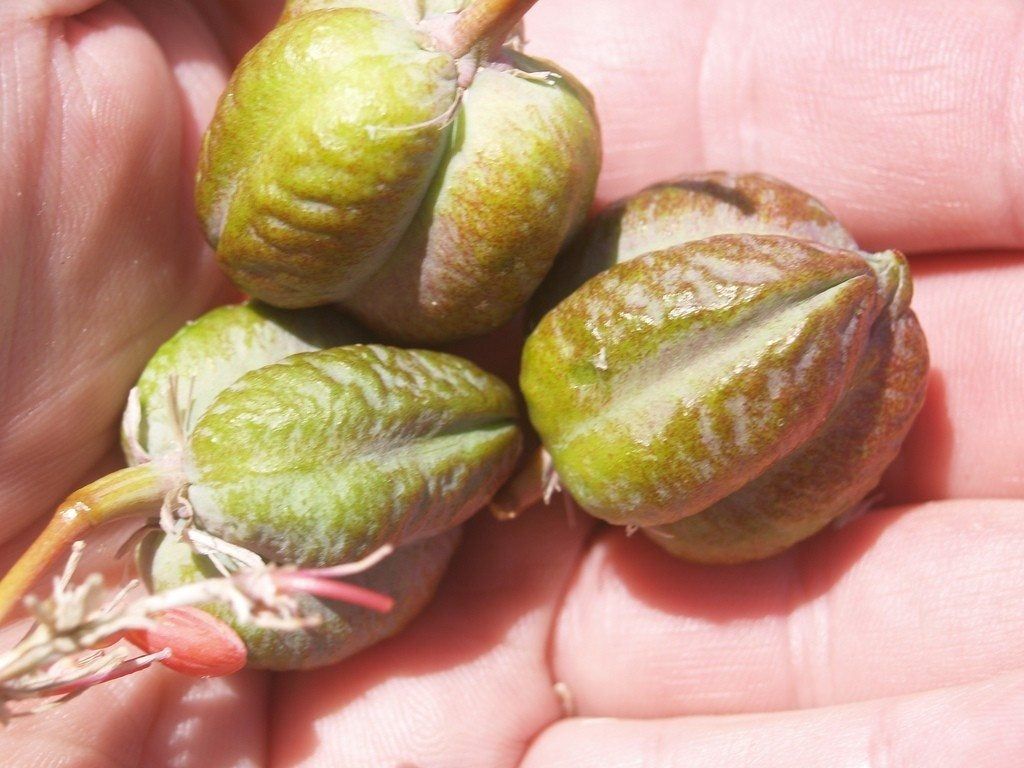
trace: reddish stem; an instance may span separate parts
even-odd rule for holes
[[[522,461],[515,474],[496,492],[489,505],[492,514],[500,520],[510,520],[516,518],[525,510],[541,501],[544,496],[548,470],[548,458],[543,447],[538,447]]]
[[[458,15],[452,33],[449,51],[456,58],[460,58],[482,43],[501,43],[537,0],[475,0],[472,4]]]

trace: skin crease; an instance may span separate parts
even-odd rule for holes
[[[979,0],[966,15],[959,0],[896,4],[882,0],[646,0],[544,0],[527,17],[531,53],[554,57],[594,89],[604,127],[606,163],[599,194],[605,202],[667,175],[710,168],[774,173],[822,198],[865,246],[913,251],[916,309],[929,338],[934,368],[924,409],[874,511],[768,562],[723,570],[675,562],[644,540],[566,520],[560,508],[531,512],[512,525],[476,519],[434,604],[406,633],[341,665],[318,673],[194,682],[157,670],[93,690],[67,706],[0,731],[5,764],[16,766],[543,766],[783,765],[892,764],[1007,766],[1019,764],[1024,703],[1024,570],[1023,369],[1024,190],[1024,9],[1012,0]],[[277,8],[269,2],[6,0],[0,4],[0,299],[0,526],[8,557],[24,546],[27,528],[109,459],[125,393],[151,352],[187,318],[229,297],[199,236],[189,199],[197,142],[233,62],[271,23]],[[563,719],[551,682],[567,684],[580,717]],[[498,340],[463,345],[495,354]]]

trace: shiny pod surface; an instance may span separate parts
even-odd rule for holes
[[[397,243],[431,182],[448,131],[443,117],[456,101],[456,67],[449,56],[422,48],[413,29],[403,21],[365,9],[349,8],[305,14],[271,31],[242,61],[230,82],[203,142],[197,190],[198,213],[222,265],[243,290],[272,304],[285,307],[313,306],[342,298],[379,268]]]
[[[730,234],[784,235],[854,251],[858,248],[852,237],[820,201],[785,182],[763,174],[733,174],[713,172],[685,176],[649,187],[630,197],[617,201],[601,212],[559,257],[531,304],[531,316],[537,320],[589,279],[612,266],[652,252],[717,235]]]
[[[928,353],[925,337],[914,313],[909,308],[911,285],[906,261],[892,252],[866,257],[879,274],[879,289],[889,304],[873,326],[868,345],[842,398],[816,433],[805,443],[736,492],[696,514],[666,525],[643,529],[653,541],[679,557],[708,563],[732,563],[772,556],[818,531],[840,515],[851,513],[869,504],[865,500],[895,457],[923,403],[928,371]]]
[[[903,260],[897,253],[872,257],[788,237],[755,235],[724,235],[661,250],[627,261],[595,277],[546,316],[528,340],[523,357],[522,385],[531,416],[567,489],[587,511],[617,524],[666,525],[700,512],[757,479],[812,440],[857,389],[858,375],[871,366],[873,325],[890,310],[904,317],[910,293]],[[924,368],[918,352],[909,368],[906,396],[916,414]]]
[[[147,364],[137,383],[140,409],[138,425],[130,421],[135,415],[128,411],[122,429],[122,438],[130,464],[141,460],[127,449],[128,433],[132,431],[151,458],[183,450],[185,437],[216,396],[243,374],[297,353],[369,341],[368,333],[327,308],[285,312],[256,301],[213,309],[185,326],[160,347]]]
[[[482,68],[462,93],[457,63],[449,54],[431,49],[430,37],[390,3],[318,3],[294,3],[282,23],[246,56],[228,85],[203,144],[197,191],[198,213],[222,266],[242,289],[277,306],[298,307],[338,302],[380,334],[404,341],[437,342],[486,332],[510,318],[539,284],[562,244],[585,216],[592,198],[600,161],[599,136],[590,96],[579,84],[553,66],[508,51]],[[430,3],[427,12],[447,11],[447,3]],[[540,71],[554,73],[549,77],[523,77]]]
[[[335,663],[399,631],[429,602],[459,540],[460,529],[455,528],[436,536],[400,548],[364,574],[347,577],[346,581],[387,594],[396,600],[392,611],[382,614],[361,607],[319,599],[308,595],[297,595],[298,609],[303,617],[320,621],[316,625],[293,629],[271,629],[240,621],[227,605],[219,604],[204,605],[204,609],[228,622],[242,638],[248,650],[248,666],[276,670],[306,669]],[[155,591],[163,591],[205,578],[216,578],[219,574],[207,559],[194,553],[188,546],[161,535],[153,535],[140,546],[139,566],[147,585]]]
[[[189,482],[188,495],[203,529],[254,551],[271,561],[312,567],[331,565],[355,559],[387,543],[397,546],[437,534],[462,522],[484,504],[513,468],[521,444],[515,397],[503,382],[466,361],[448,354],[372,345],[357,345],[295,355],[246,374],[218,395],[188,436],[185,471]]]

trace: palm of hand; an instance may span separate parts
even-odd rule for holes
[[[1004,765],[1022,744],[995,740],[1001,723],[1024,712],[1020,654],[1024,616],[1013,600],[1024,580],[1020,556],[1021,441],[1004,412],[1020,414],[1021,370],[1024,267],[1010,255],[976,253],[917,259],[918,307],[932,342],[936,371],[924,414],[885,490],[888,502],[944,501],[876,511],[772,561],[732,569],[703,569],[672,561],[643,541],[537,510],[512,526],[477,520],[433,606],[405,634],[331,670],[273,677],[252,673],[197,684],[160,671],[103,687],[52,714],[18,724],[2,736],[10,765],[35,765],[43,748],[72,765],[674,765],[756,752],[763,764],[824,764],[912,754],[919,764],[959,764],[985,744],[984,765]],[[0,494],[7,536],[47,514],[56,500],[106,460],[125,392],[154,348],[186,319],[231,294],[209,260],[193,218],[190,189],[198,140],[235,57],[271,23],[277,3],[19,0],[0,8],[0,141],[4,178],[0,198],[6,255],[2,262]],[[1010,174],[1020,115],[1006,118],[1006,157],[959,139],[980,133],[966,86],[944,82],[961,70],[925,60],[940,29],[918,28],[912,67],[864,30],[883,50],[874,66],[836,54],[828,82],[781,89],[811,54],[777,23],[758,26],[730,8],[656,0],[637,15],[608,3],[549,0],[534,12],[538,53],[556,56],[596,87],[609,147],[602,195],[611,198],[670,172],[703,165],[768,170],[825,196],[866,244],[920,250],[1020,248]],[[978,31],[1012,29],[1011,10],[991,1],[972,26],[953,33],[974,73],[992,42]],[[606,52],[665,64],[626,75],[606,61]],[[567,719],[553,682],[563,682],[577,713],[616,720]],[[948,101],[948,112],[914,111],[915,98],[937,108],[925,82]],[[818,17],[808,3],[807,18],[822,27],[840,24],[840,4]],[[589,27],[571,20],[582,4],[600,20]],[[781,48],[788,54],[761,68],[757,56]],[[1007,68],[1006,93],[1020,93],[1024,83]],[[843,89],[853,103],[828,103],[830,89]],[[790,711],[741,718],[693,716]],[[761,108],[758,93],[772,93],[774,108]]]

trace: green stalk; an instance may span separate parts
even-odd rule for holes
[[[0,622],[25,595],[40,576],[67,547],[89,530],[108,522],[129,517],[149,515],[159,510],[167,493],[180,481],[176,477],[149,463],[116,471],[72,493],[58,508],[48,525],[0,582]]]

